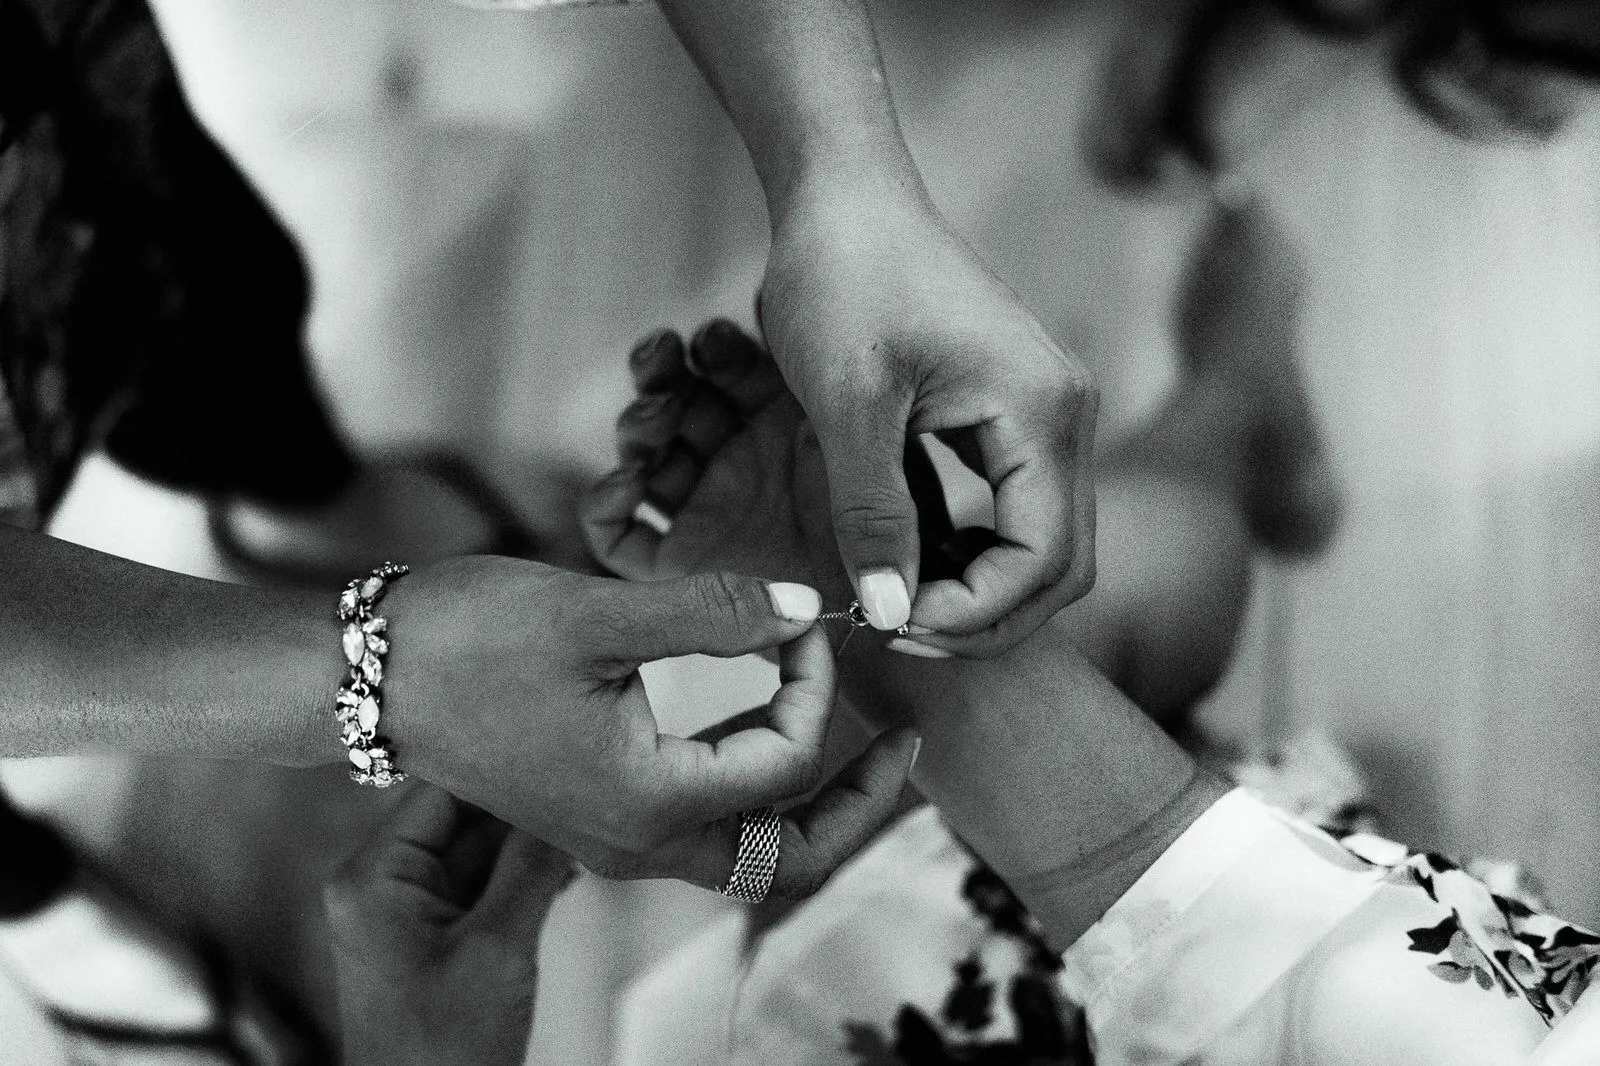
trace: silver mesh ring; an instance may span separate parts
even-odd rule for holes
[[[739,845],[734,869],[723,894],[733,899],[751,903],[760,903],[766,898],[773,882],[780,849],[781,820],[773,807],[763,807],[741,813]]]

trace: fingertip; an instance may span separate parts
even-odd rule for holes
[[[702,378],[739,377],[754,366],[761,353],[756,341],[730,319],[719,317],[703,325],[692,338],[686,357],[686,363],[690,373]]]
[[[810,624],[800,623],[788,623],[792,625],[806,625],[780,647],[780,671],[785,678],[818,672],[818,666],[832,670],[831,646],[824,629],[814,621]]]
[[[774,611],[782,620],[809,625],[817,620],[821,613],[821,597],[819,592],[808,585],[790,582],[772,582],[767,585],[767,593]]]
[[[919,590],[907,629],[918,641],[943,646],[939,639],[969,636],[986,629],[989,622],[978,614],[980,606],[973,591],[965,580],[953,578],[927,582]]]
[[[874,746],[879,749],[882,763],[893,772],[902,784],[909,776],[916,763],[922,744],[922,735],[911,726],[901,726],[885,731],[875,739]]]
[[[675,393],[657,392],[640,396],[631,402],[618,416],[615,429],[617,453],[624,466],[647,466],[655,464],[670,445],[677,430],[683,399]]]
[[[669,390],[689,376],[681,337],[674,330],[664,329],[646,336],[632,349],[629,359],[629,366],[636,390],[642,393],[651,393]]]
[[[900,571],[886,567],[874,567],[858,571],[856,586],[862,608],[872,626],[881,631],[893,631],[908,623],[911,616],[911,596],[907,581]]]

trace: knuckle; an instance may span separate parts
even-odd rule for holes
[[[874,541],[907,537],[915,533],[915,515],[904,512],[899,499],[885,492],[857,493],[835,507],[834,518],[836,527],[842,538],[858,541]]]
[[[692,578],[692,589],[705,618],[710,625],[709,631],[716,640],[733,640],[759,622],[743,582],[733,575],[716,572],[696,575]]]
[[[823,781],[826,767],[824,752],[819,744],[806,746],[795,758],[795,770],[798,793],[807,793],[817,788]]]

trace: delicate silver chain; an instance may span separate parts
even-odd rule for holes
[[[383,788],[403,781],[407,776],[395,766],[389,742],[377,734],[381,713],[381,687],[388,648],[387,621],[374,611],[392,581],[410,572],[408,566],[387,562],[363,578],[354,579],[341,592],[336,615],[343,624],[342,647],[350,673],[336,695],[336,716],[351,767],[349,776],[357,783]]]
[[[773,807],[763,807],[744,812],[741,816],[741,829],[735,867],[723,894],[734,899],[750,903],[762,903],[770,890],[776,870],[780,850],[781,820]]]
[[[871,625],[858,599],[851,602],[845,610],[825,612],[818,616],[819,620],[841,620],[848,621],[854,628],[864,628]]]
[[[853,600],[845,610],[826,612],[822,613],[818,616],[819,620],[827,621],[838,620],[848,621],[853,628],[857,629],[868,628],[871,624],[859,600]],[[909,625],[902,625],[896,630],[896,634],[903,637],[909,634]]]

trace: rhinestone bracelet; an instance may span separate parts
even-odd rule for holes
[[[363,578],[352,580],[340,595],[336,616],[344,623],[342,646],[350,674],[338,691],[336,716],[351,765],[350,776],[354,782],[384,788],[404,780],[406,775],[395,767],[388,741],[376,735],[381,713],[381,688],[384,658],[389,650],[386,619],[375,615],[375,607],[392,581],[410,572],[407,566],[387,562]]]

